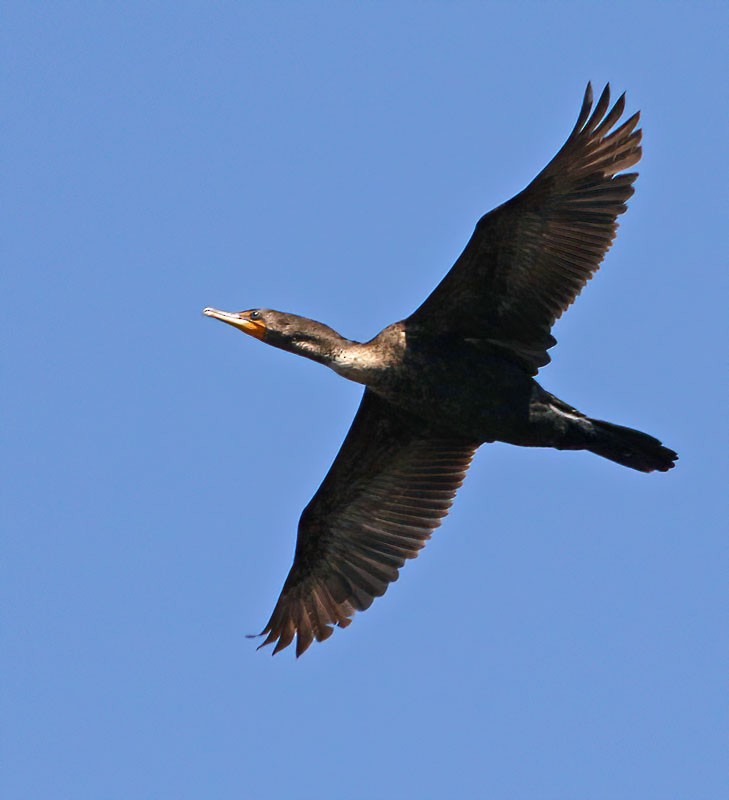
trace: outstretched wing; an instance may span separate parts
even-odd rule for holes
[[[478,444],[454,438],[439,437],[423,430],[425,423],[399,410],[367,389],[349,432],[327,476],[300,518],[294,562],[272,615],[262,634],[269,634],[261,646],[277,642],[273,654],[288,646],[297,635],[296,653],[299,657],[315,639],[321,641],[332,635],[332,625],[348,626],[355,611],[365,609],[398,578],[398,571],[406,559],[415,557],[448,511]]]
[[[447,332],[509,349],[534,373],[550,361],[546,350],[557,342],[550,334],[551,327],[572,302],[597,269],[616,235],[618,215],[624,212],[638,173],[616,174],[636,164],[641,156],[638,112],[615,129],[626,105],[623,94],[609,111],[610,95],[607,84],[592,114],[592,90],[589,82],[577,123],[563,147],[541,173],[518,195],[481,218],[462,255],[434,291],[407,321],[412,328],[440,334]]]

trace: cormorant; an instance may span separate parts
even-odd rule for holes
[[[261,308],[234,313],[207,308],[203,312],[271,345],[324,364],[342,376],[365,386],[362,402],[344,442],[325,479],[300,517],[294,562],[271,617],[261,634],[268,634],[262,646],[275,642],[274,654],[296,640],[297,657],[313,642],[328,639],[334,626],[347,627],[354,612],[364,610],[394,582],[406,558],[414,558],[447,513],[478,446],[495,440],[525,446],[588,451],[642,472],[671,470],[678,455],[645,433],[590,418],[543,389],[533,378],[550,360],[547,350],[557,343],[549,331],[598,268],[617,231],[616,217],[624,211],[638,173],[625,171],[641,159],[639,112],[616,127],[625,107],[624,93],[610,110],[609,83],[592,111],[592,88],[588,83],[578,120],[563,147],[535,179],[515,197],[482,217],[459,259],[423,304],[409,317],[387,327],[367,343],[348,340],[324,324],[295,315]]]

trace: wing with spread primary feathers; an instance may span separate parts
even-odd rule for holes
[[[354,422],[326,478],[300,518],[294,562],[271,617],[262,634],[268,634],[262,646],[276,642],[274,654],[289,645],[296,634],[296,655],[301,655],[315,639],[321,641],[332,635],[332,625],[348,626],[355,611],[364,610],[394,582],[405,560],[416,556],[448,511],[478,444],[454,438],[441,437],[424,430],[425,424],[366,389]]]
[[[421,306],[407,321],[412,327],[439,334],[449,332],[477,341],[499,345],[509,350],[533,373],[550,361],[546,350],[557,342],[549,333],[553,324],[569,306],[598,268],[616,234],[618,215],[624,212],[638,173],[617,174],[639,162],[641,154],[638,112],[616,128],[625,106],[623,94],[609,111],[610,93],[607,85],[592,111],[592,88],[588,84],[579,118],[565,144],[547,166],[522,192],[480,219],[471,238],[455,265]]]

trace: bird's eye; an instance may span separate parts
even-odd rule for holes
[[[257,320],[261,318],[261,316],[260,312],[256,310],[257,311],[253,311],[249,314],[249,318],[252,320]]]

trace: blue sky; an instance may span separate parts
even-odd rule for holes
[[[720,3],[390,3],[10,3],[2,19],[3,173],[3,682],[5,798],[133,798],[502,798],[709,799],[727,791],[726,407],[727,275],[727,9]],[[636,194],[602,270],[554,331],[559,341],[542,385],[589,414],[646,430],[680,452],[679,467],[668,475],[642,475],[587,454],[482,447],[448,520],[382,600],[297,662],[290,650],[272,659],[243,637],[265,624],[292,558],[298,515],[327,471],[359,403],[360,389],[317,365],[271,349],[201,316],[202,307],[274,307],[323,320],[350,338],[364,339],[413,311],[455,260],[479,215],[516,193],[544,166],[572,128],[587,80],[628,91],[628,111],[643,110],[644,152]]]

